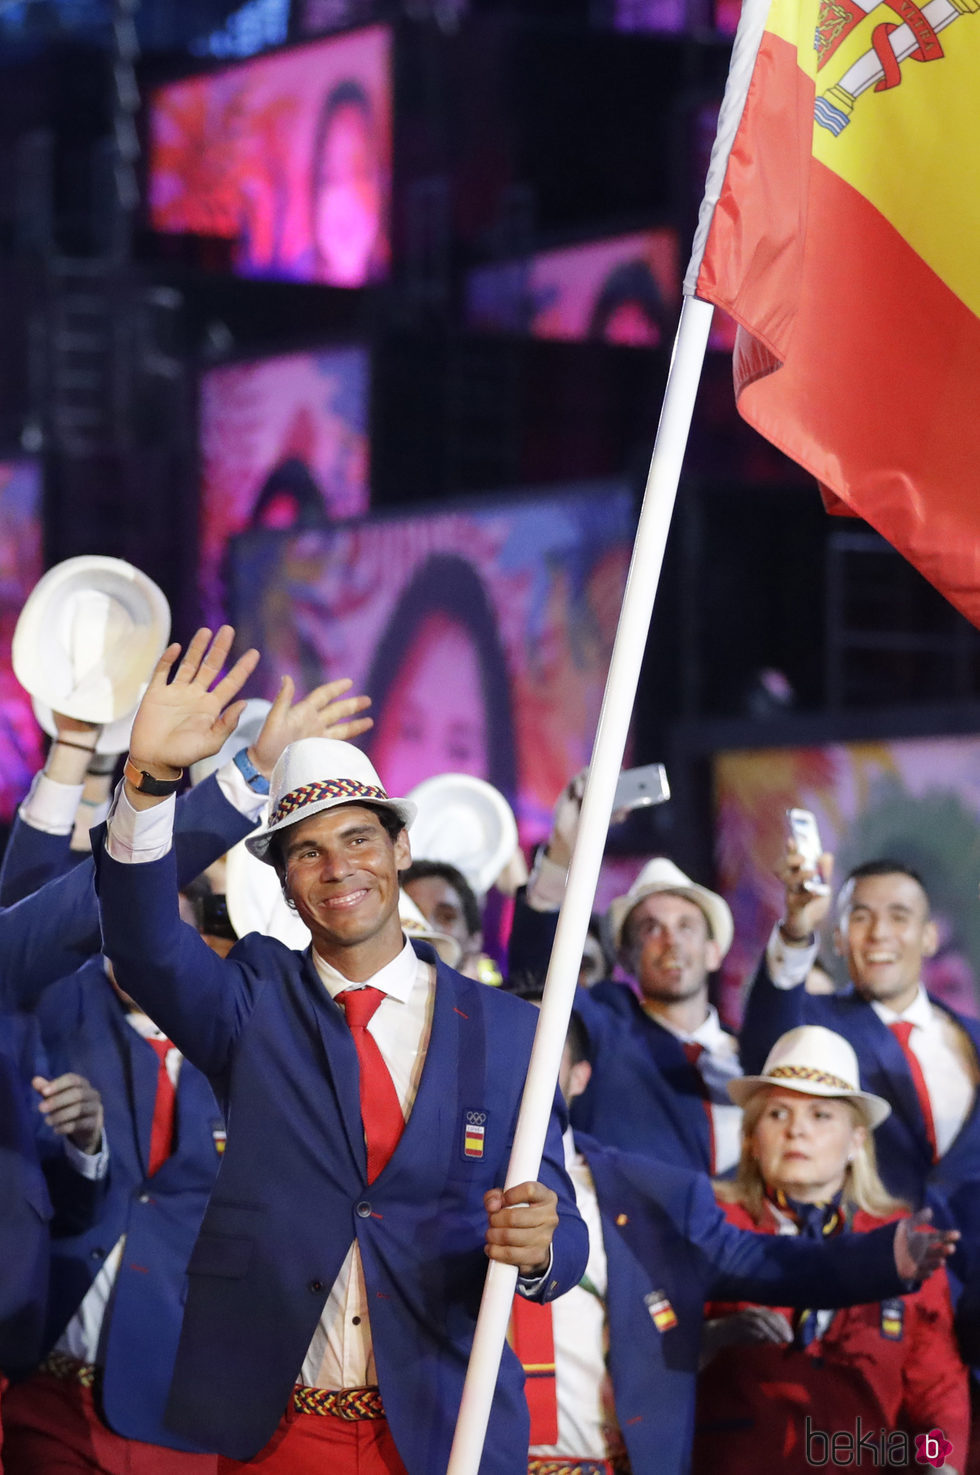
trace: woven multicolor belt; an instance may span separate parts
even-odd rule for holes
[[[341,1390],[327,1390],[299,1385],[293,1389],[293,1407],[300,1412],[321,1415],[328,1415],[351,1421],[384,1418],[385,1413],[380,1393],[377,1387],[354,1388]]]
[[[630,1475],[630,1467],[628,1462],[616,1460],[577,1460],[569,1459],[528,1457],[528,1475]]]
[[[89,1388],[94,1386],[101,1371],[96,1365],[85,1363],[65,1353],[53,1351],[39,1365],[38,1371],[64,1381],[76,1382],[82,1386]]]

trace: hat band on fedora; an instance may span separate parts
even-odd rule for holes
[[[841,1078],[830,1073],[801,1065],[786,1064],[777,1066],[765,1072],[766,1078],[770,1080],[802,1080],[851,1094],[857,1090],[852,1084]]]
[[[270,817],[269,827],[273,828],[298,809],[325,799],[362,799],[389,802],[388,796],[383,788],[363,784],[354,779],[338,778],[305,785],[288,792],[280,799]]]

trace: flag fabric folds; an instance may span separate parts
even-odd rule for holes
[[[862,517],[878,530],[978,627],[980,623],[980,104],[980,0],[888,0],[773,0],[740,56],[738,41],[685,291],[726,309],[739,323],[733,366],[739,410],[750,424],[819,478],[828,506]],[[748,75],[747,93],[736,84],[739,65]]]

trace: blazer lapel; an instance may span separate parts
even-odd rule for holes
[[[366,1147],[360,1109],[360,1074],[356,1048],[341,1008],[330,997],[317,975],[308,950],[303,959],[300,987],[308,993],[326,1058],[326,1074],[349,1146],[362,1177],[366,1177],[367,1168]]]
[[[696,1067],[688,1062],[680,1041],[655,1021],[644,1015],[652,1054],[665,1088],[662,1093],[663,1110],[674,1122],[678,1136],[684,1144],[691,1166],[698,1165],[710,1172],[710,1138],[704,1100],[699,1092]]]
[[[905,1056],[896,1038],[869,1006],[862,1001],[853,1005],[848,1031],[861,1063],[862,1086],[867,1090],[885,1097],[931,1162],[932,1154],[925,1131],[921,1108]]]
[[[123,1010],[113,1010],[116,1015],[115,1027],[121,1030],[131,1110],[129,1114],[134,1125],[136,1156],[145,1178],[149,1170],[149,1158],[159,1065],[159,1060],[149,1043],[128,1023]]]

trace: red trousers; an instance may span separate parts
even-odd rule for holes
[[[258,1475],[407,1475],[385,1419],[351,1421],[328,1415],[298,1412],[290,1406],[269,1443],[249,1461],[241,1462],[220,1456],[216,1475],[247,1475],[254,1471]]]
[[[120,1437],[105,1424],[98,1413],[92,1390],[73,1381],[56,1378],[46,1373],[36,1373],[28,1380],[7,1390],[3,1400],[3,1475],[217,1475],[218,1456],[192,1454]]]

